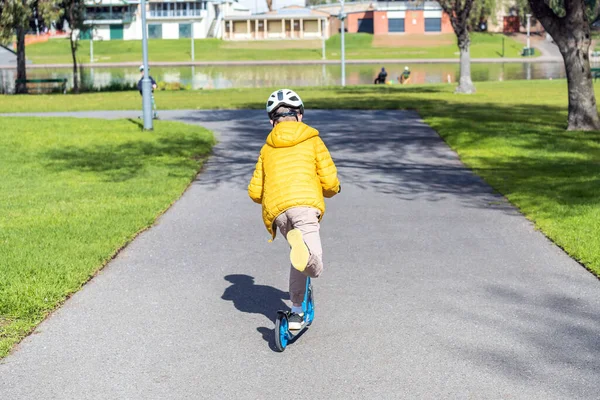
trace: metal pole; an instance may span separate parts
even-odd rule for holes
[[[532,15],[530,14],[526,14],[527,20],[527,47],[528,49],[531,47],[530,44],[530,19]]]
[[[345,85],[345,38],[344,34],[345,28],[344,2],[344,0],[340,0],[341,6],[340,16],[341,20],[341,84],[343,88]]]
[[[325,35],[326,37],[325,29],[325,25],[324,20],[322,20],[320,21],[321,25],[322,43],[322,59],[325,60],[326,58],[326,48]]]
[[[39,32],[38,17],[37,12],[34,8],[35,23],[36,29],[36,35],[39,36]]]
[[[93,31],[90,27],[90,63],[92,63],[94,62],[93,53]]]
[[[147,24],[146,26],[146,0],[141,0],[142,30],[143,59],[144,73],[142,81],[143,114],[144,130],[153,130],[152,105],[152,91],[151,82],[149,78],[148,53]]]
[[[194,33],[194,24],[192,20],[191,25],[191,60],[194,61],[195,61],[195,52]]]

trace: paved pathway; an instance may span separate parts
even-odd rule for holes
[[[555,43],[546,39],[545,35],[530,35],[530,42],[531,46],[535,48],[540,53],[543,58],[553,58],[557,60],[557,62],[562,62],[563,60],[562,56],[558,47]],[[527,34],[517,34],[512,37],[526,46],[527,42]]]
[[[344,191],[329,203],[322,230],[326,265],[324,275],[316,281],[317,313],[313,327],[283,354],[273,352],[273,317],[286,298],[287,268],[285,243],[279,239],[270,245],[260,219],[260,209],[247,198],[246,185],[269,126],[262,111],[163,112],[170,119],[201,124],[218,132],[221,141],[204,172],[153,228],[143,234],[0,363],[0,398],[6,399],[442,399],[597,399],[600,370],[600,282],[533,229],[530,223],[463,166],[437,135],[412,112],[308,111],[306,120],[320,129],[340,169]],[[79,114],[98,117],[137,116],[119,112]]]

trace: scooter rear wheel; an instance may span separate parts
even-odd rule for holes
[[[288,344],[288,338],[289,326],[287,316],[282,313],[279,313],[275,325],[275,345],[278,351],[283,352]]]
[[[312,323],[314,319],[315,307],[314,293],[314,289],[311,284],[309,288],[309,292],[307,298],[307,317],[306,321],[307,325],[313,324]]]

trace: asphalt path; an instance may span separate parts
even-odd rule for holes
[[[455,153],[412,111],[307,111],[306,122],[318,128],[340,171],[343,192],[330,201],[322,225],[325,271],[316,281],[316,320],[309,330],[283,353],[274,352],[273,324],[277,309],[287,308],[287,244],[280,238],[271,244],[261,221],[260,208],[249,200],[246,189],[259,150],[270,128],[263,111],[162,111],[162,118],[202,125],[216,132],[220,141],[206,167],[178,202],[80,291],[70,299],[0,363],[0,399],[281,399],[597,399],[600,369],[600,282],[533,228],[532,224],[461,163]],[[138,117],[136,112],[89,112],[68,115],[104,118]]]

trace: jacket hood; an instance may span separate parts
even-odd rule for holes
[[[269,146],[278,148],[281,147],[291,147],[306,140],[319,135],[319,132],[315,129],[301,122],[288,121],[277,123],[265,141]]]

